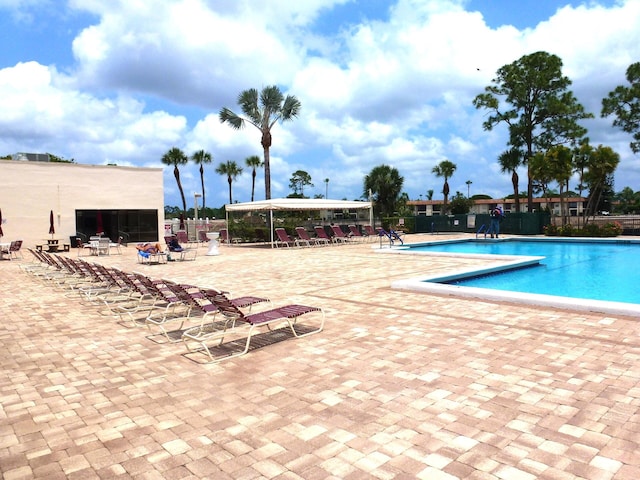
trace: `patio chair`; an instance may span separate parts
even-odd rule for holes
[[[228,230],[223,228],[224,229],[220,229],[219,234],[219,238],[218,240],[220,244],[227,243],[225,244],[230,244],[231,240]]]
[[[106,237],[100,237],[98,241],[97,250],[96,254],[99,256],[104,255],[110,255],[110,247],[112,242],[111,242],[110,238]]]
[[[121,249],[123,237],[121,236],[119,236],[117,242],[110,242],[109,246],[110,250],[113,249],[118,253],[116,254],[122,254],[122,250]]]
[[[297,241],[289,236],[284,228],[275,228],[275,232],[277,237],[275,240],[275,245],[278,249],[282,245],[289,247],[294,246],[298,246]]]
[[[220,330],[211,333],[207,338],[207,342],[216,341],[216,348],[222,351],[222,355],[214,355],[212,348],[201,342],[211,362],[219,362],[247,354],[251,345],[251,340],[257,328],[264,327],[277,336],[290,331],[294,337],[298,338],[317,333],[323,330],[325,316],[323,310],[317,307],[295,304],[288,305],[250,314],[244,314],[224,293],[218,292],[211,296],[211,300],[225,319]],[[314,328],[298,324],[298,320],[301,316],[317,312],[322,316],[319,325]],[[234,342],[229,341],[225,343],[225,337],[230,336],[235,337],[240,334],[244,334],[246,330],[246,337],[243,348],[239,351],[229,348]],[[277,324],[284,325],[283,327],[274,328]]]
[[[188,245],[190,242],[186,231],[180,230],[178,230],[175,234],[175,236],[180,244]]]
[[[350,237],[346,234],[344,232],[340,226],[338,225],[332,225],[332,230],[334,234],[334,237],[335,241],[339,242],[346,243],[350,240]]]
[[[207,236],[207,231],[203,230],[199,230],[198,233],[198,238],[199,244],[201,244],[208,245],[209,241],[208,237]]]
[[[296,233],[298,236],[300,242],[305,242],[309,246],[313,245],[317,246],[322,245],[328,245],[329,241],[326,239],[322,239],[315,237],[314,238],[310,237],[307,231],[304,227],[296,227]]]
[[[24,258],[21,251],[21,247],[23,242],[22,240],[17,240],[15,241],[11,241],[7,249],[3,251],[3,255],[7,255],[9,260],[17,260],[20,256],[20,258]]]
[[[323,226],[315,226],[314,228],[317,238],[325,241],[328,243],[333,243],[335,242],[333,238],[328,235]]]

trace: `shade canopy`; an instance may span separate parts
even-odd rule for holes
[[[372,205],[371,202],[321,199],[283,198],[274,199],[251,202],[228,204],[224,206],[227,212],[238,211],[263,211],[296,210],[331,210],[354,209],[370,209]]]
[[[363,201],[354,201],[322,199],[282,198],[273,199],[251,202],[227,204],[225,208],[227,216],[227,229],[228,227],[228,215],[230,212],[243,211],[268,211],[270,215],[270,235],[271,244],[272,248],[274,244],[273,233],[273,211],[297,211],[320,210],[334,210],[367,209],[370,211],[370,217],[372,220],[372,203]]]

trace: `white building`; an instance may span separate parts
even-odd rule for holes
[[[25,154],[25,160],[0,160],[0,209],[2,216],[3,242],[23,239],[23,247],[34,247],[45,243],[53,237],[62,245],[71,243],[70,238],[78,233],[86,237],[97,234],[99,229],[114,241],[121,237],[127,242],[156,241],[164,234],[163,168],[141,168],[38,161],[29,161]],[[53,216],[54,235],[49,234],[51,212]]]

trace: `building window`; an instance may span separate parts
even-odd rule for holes
[[[156,241],[158,237],[158,210],[76,210],[76,232],[84,240],[91,236],[101,233],[115,242],[122,236],[124,242]]]

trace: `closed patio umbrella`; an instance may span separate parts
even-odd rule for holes
[[[181,213],[179,219],[179,230],[185,230],[184,216],[185,215]]]
[[[50,212],[50,221],[49,234],[51,234],[53,239],[53,237],[54,233],[55,235],[54,219],[54,215],[52,209]]]
[[[96,235],[100,235],[104,234],[103,219],[101,211],[98,211],[96,217]]]
[[[2,224],[2,212],[0,208],[0,237],[4,236],[3,235]]]

